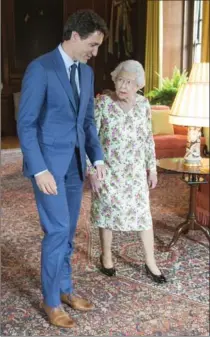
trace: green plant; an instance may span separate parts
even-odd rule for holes
[[[176,66],[173,71],[173,73],[171,78],[170,80],[167,76],[166,78],[162,78],[162,84],[160,88],[155,88],[149,92],[146,96],[149,100],[151,105],[165,105],[170,106],[172,105],[179,88],[182,84],[187,83],[188,78],[188,74],[185,70],[181,73],[179,69]],[[157,75],[160,77],[159,73]]]

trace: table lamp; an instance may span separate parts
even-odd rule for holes
[[[190,74],[188,81],[188,83],[208,83],[209,85],[209,63],[194,63],[191,71]]]
[[[186,153],[184,157],[184,161],[185,165],[190,166],[201,166],[200,145],[201,127],[209,127],[209,63],[199,63],[193,65],[192,70],[189,77],[188,83],[184,84],[180,87],[176,96],[169,115],[169,123],[177,125],[188,126],[188,131],[186,149]]]

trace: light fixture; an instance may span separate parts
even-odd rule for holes
[[[169,123],[177,125],[188,126],[188,133],[187,140],[186,153],[184,159],[185,165],[190,166],[200,166],[201,161],[200,150],[200,145],[201,127],[209,127],[209,63],[199,63],[193,65],[192,70],[190,74],[189,79],[187,84],[183,84],[179,89],[169,114]]]

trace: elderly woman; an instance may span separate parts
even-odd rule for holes
[[[155,188],[157,181],[156,162],[154,144],[151,128],[151,117],[150,106],[147,99],[143,96],[136,93],[145,85],[144,71],[140,63],[133,60],[129,60],[119,64],[115,70],[111,73],[112,79],[115,85],[115,92],[101,95],[96,98],[95,111],[95,119],[99,135],[104,151],[104,160],[106,168],[106,179],[102,182],[98,180],[93,168],[89,168],[88,172],[93,194],[91,213],[91,220],[99,229],[102,252],[100,259],[102,272],[109,276],[114,276],[117,270],[113,267],[111,248],[113,231],[139,231],[143,243],[145,254],[145,267],[147,274],[156,282],[161,283],[166,282],[166,279],[157,266],[155,261],[154,252],[154,239],[149,198],[149,188]]]

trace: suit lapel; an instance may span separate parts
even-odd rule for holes
[[[76,111],[76,106],[71,87],[67,74],[65,66],[62,58],[58,49],[55,49],[53,56],[54,66],[55,66],[55,70],[60,81],[64,89],[67,94],[72,105],[75,111]]]
[[[82,110],[83,112],[83,108],[85,104],[87,97],[87,89],[90,85],[90,84],[87,67],[84,64],[80,63],[79,66],[79,70],[80,88],[80,101],[79,112],[80,114]]]

